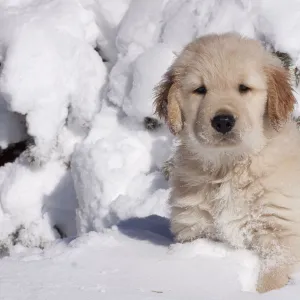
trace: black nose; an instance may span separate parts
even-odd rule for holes
[[[212,127],[217,131],[223,134],[227,133],[231,131],[235,124],[235,118],[231,115],[218,115],[214,117],[211,122]]]

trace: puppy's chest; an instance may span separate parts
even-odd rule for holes
[[[212,214],[215,221],[215,225],[221,239],[226,241],[232,245],[241,248],[245,247],[251,238],[253,230],[257,227],[257,208],[259,201],[257,201],[263,194],[263,189],[258,181],[254,180],[248,173],[233,176],[228,180],[218,184],[212,185],[211,189],[210,200],[212,204]]]

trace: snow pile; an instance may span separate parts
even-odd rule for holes
[[[84,9],[78,1],[68,0],[55,0],[51,1],[27,1],[27,5],[13,1],[5,1],[0,4],[0,50],[2,61],[0,80],[0,92],[1,138],[0,143],[3,150],[10,144],[31,138],[35,142],[23,155],[21,159],[12,164],[8,164],[1,168],[1,201],[0,212],[1,240],[5,240],[21,226],[26,227],[32,222],[41,222],[54,203],[59,203],[58,210],[63,211],[68,201],[63,193],[56,192],[66,183],[69,195],[73,193],[72,205],[73,215],[76,205],[72,180],[63,181],[64,176],[69,172],[64,164],[72,153],[74,144],[84,138],[88,132],[95,114],[100,110],[102,101],[102,91],[106,78],[106,67],[94,49],[99,33],[94,14],[90,11]],[[70,229],[67,224],[67,233],[76,234],[76,227]],[[49,227],[46,232],[54,225],[48,220],[45,224]]]
[[[221,272],[224,276],[230,273],[231,279],[212,297],[219,298],[225,293],[236,293],[236,299],[242,298],[234,278],[239,275],[243,290],[250,290],[254,279],[255,262],[242,252],[234,253],[222,246],[203,241],[168,248],[172,241],[168,227],[168,184],[161,170],[172,152],[173,138],[165,126],[160,123],[153,114],[153,88],[184,46],[193,39],[207,33],[237,31],[246,36],[259,39],[268,47],[290,54],[296,65],[300,68],[300,43],[298,39],[300,6],[298,0],[275,3],[270,0],[65,0],[2,0],[0,4],[0,156],[8,148],[19,142],[24,142],[27,148],[17,159],[0,167],[0,256],[9,253],[17,260],[28,252],[24,247],[34,247],[34,259],[40,260],[44,254],[55,261],[56,257],[75,256],[83,250],[87,263],[91,265],[98,260],[98,246],[104,258],[99,267],[108,268],[105,262],[112,249],[118,263],[108,260],[114,267],[121,266],[120,277],[126,276],[136,256],[145,270],[138,273],[130,272],[130,277],[146,281],[146,271],[151,270],[154,279],[156,273],[155,262],[160,259],[165,261],[159,271],[167,278],[166,285],[172,291],[164,299],[181,299],[185,297],[174,285],[181,287],[182,268],[188,272],[194,268],[193,256],[202,257],[198,268],[204,270],[200,275],[204,299],[213,290],[212,279],[219,270],[219,259],[213,258],[206,263],[208,253],[223,257]],[[184,287],[191,291],[190,298],[198,298],[199,273],[191,272]],[[53,244],[58,238],[73,237],[78,235],[83,236],[66,247],[61,241],[44,253],[39,249]],[[227,273],[233,264],[245,272]],[[110,276],[103,282],[110,288],[116,284]],[[123,259],[123,250],[131,259],[127,265]],[[106,291],[105,287],[89,287],[97,292]],[[135,248],[140,249],[142,254],[128,255]],[[15,266],[7,276],[12,276],[19,267]],[[153,279],[153,283],[163,289],[158,280]],[[300,116],[300,104],[294,114]],[[98,237],[89,231],[101,232]],[[120,286],[122,295],[127,286]],[[133,295],[139,300],[142,296],[138,293]],[[117,294],[112,294],[111,299],[119,298]],[[295,86],[295,94],[298,98],[299,91]],[[151,255],[150,264],[145,258]],[[105,245],[99,246],[101,238]],[[54,270],[52,275],[57,276],[58,272]],[[70,266],[62,265],[68,271]],[[60,269],[59,264],[53,267]]]
[[[105,80],[106,70],[99,57],[92,47],[96,40],[98,33],[92,15],[70,0],[65,1],[51,1],[45,4],[41,2],[26,9],[25,17],[19,18],[23,10],[16,14],[15,9],[7,8],[2,11],[0,20],[5,23],[1,27],[6,28],[6,22],[11,26],[11,32],[3,30],[7,36],[3,36],[2,52],[5,57],[0,82],[1,93],[9,110],[26,116],[27,133],[35,139],[35,156],[43,161],[48,161],[57,146],[59,134],[66,128],[79,135],[88,130],[90,123],[96,112],[100,110],[101,99],[100,95],[102,86]]]
[[[151,214],[157,214],[164,215],[166,211],[167,185],[159,169],[167,158],[169,154],[168,150],[170,142],[167,134],[146,132],[141,124],[132,122],[126,117],[119,117],[115,108],[105,107],[97,116],[93,127],[85,141],[77,147],[72,158],[72,172],[79,202],[78,219],[78,228],[80,233],[96,230],[97,231],[115,224],[120,220],[137,216],[141,217]],[[137,206],[143,207],[137,210]]]
[[[115,40],[118,29],[119,24],[124,16],[130,4],[131,0],[79,0],[83,7],[89,11],[89,12],[93,12],[98,29],[97,44],[99,48],[100,53],[104,60],[107,61],[107,65],[110,69],[115,62],[117,58],[118,52],[115,45]]]

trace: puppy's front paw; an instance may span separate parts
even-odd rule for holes
[[[174,241],[177,243],[188,243],[193,241],[198,238],[200,237],[194,233],[196,232],[191,231],[191,229],[189,228],[184,228],[179,232],[175,234],[174,235]]]
[[[272,290],[279,289],[283,287],[288,283],[289,279],[288,273],[284,269],[278,268],[280,269],[272,270],[272,271],[260,274],[257,284],[257,292],[262,293],[264,293]]]

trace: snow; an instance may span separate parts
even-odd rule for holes
[[[123,108],[126,115],[136,118],[141,121],[148,116],[152,116],[154,112],[153,107],[153,87],[159,82],[166,70],[171,64],[176,56],[174,54],[165,44],[159,43],[158,44],[148,49],[140,55],[136,59],[132,66],[132,86],[128,96],[124,98]],[[157,64],[157,60],[162,63]],[[142,102],[141,99],[145,99]]]
[[[33,141],[16,161],[0,166],[0,299],[100,299],[208,299],[296,299],[300,291],[300,276],[296,274],[288,287],[261,296],[254,293],[259,263],[257,257],[247,251],[235,251],[224,245],[205,240],[199,240],[185,244],[174,244],[169,229],[169,214],[168,203],[169,185],[161,171],[172,154],[175,141],[165,125],[158,124],[156,130],[145,129],[145,118],[157,119],[153,114],[153,89],[176,56],[189,41],[203,34],[235,30],[247,36],[259,39],[267,46],[290,54],[296,66],[300,67],[299,17],[300,9],[298,0],[276,2],[268,0],[52,0],[2,0],[0,4],[0,152],[16,142]],[[295,116],[300,116],[300,105],[295,106]],[[296,97],[300,100],[298,87],[294,87]]]
[[[152,216],[147,219],[140,219],[122,224],[117,228],[113,228],[97,235],[94,231],[70,242],[66,246],[65,242],[58,242],[46,250],[27,250],[26,255],[19,249],[9,258],[5,258],[0,261],[1,271],[1,288],[0,299],[92,299],[123,299],[128,300],[137,299],[225,299],[229,298],[234,300],[243,299],[297,299],[298,290],[296,285],[291,285],[279,291],[273,292],[259,296],[251,291],[256,277],[255,264],[255,259],[247,252],[237,254],[225,248],[206,241],[197,241],[188,245],[177,245],[169,250],[168,246],[172,242],[167,234],[161,235],[165,227],[165,220],[161,218]],[[246,262],[251,262],[254,267],[249,267]],[[137,231],[137,226],[142,229]]]
[[[130,124],[128,118],[118,119],[117,111],[110,107],[104,107],[96,118],[92,130],[83,143],[77,146],[72,157],[72,173],[77,193],[79,207],[78,212],[78,229],[81,233],[93,230],[99,231],[116,223],[120,213],[124,215],[124,210],[128,210],[130,205],[137,206],[140,200],[148,202],[155,192],[159,194],[159,188],[166,189],[168,188],[161,173],[157,171],[158,167],[169,155],[168,151],[169,139],[161,133],[152,133],[145,131],[141,124]],[[158,210],[166,202],[160,196],[159,200],[153,199],[152,204],[157,203]],[[153,211],[148,209],[146,214],[157,212],[153,207]],[[161,150],[158,155],[157,146]],[[131,217],[127,212],[126,216]]]
[[[27,8],[26,13],[21,18],[17,17],[15,10],[8,8],[1,12],[4,21],[11,25],[11,32],[8,41],[3,37],[3,46],[5,54],[5,59],[0,80],[0,87],[2,95],[10,110],[26,116],[27,130],[29,135],[34,137],[36,147],[33,151],[39,160],[46,161],[50,158],[55,147],[61,130],[65,126],[79,134],[88,128],[95,114],[99,111],[101,104],[101,87],[105,83],[106,71],[103,63],[93,48],[97,35],[97,27],[91,16],[73,1],[64,1],[38,1]]]

